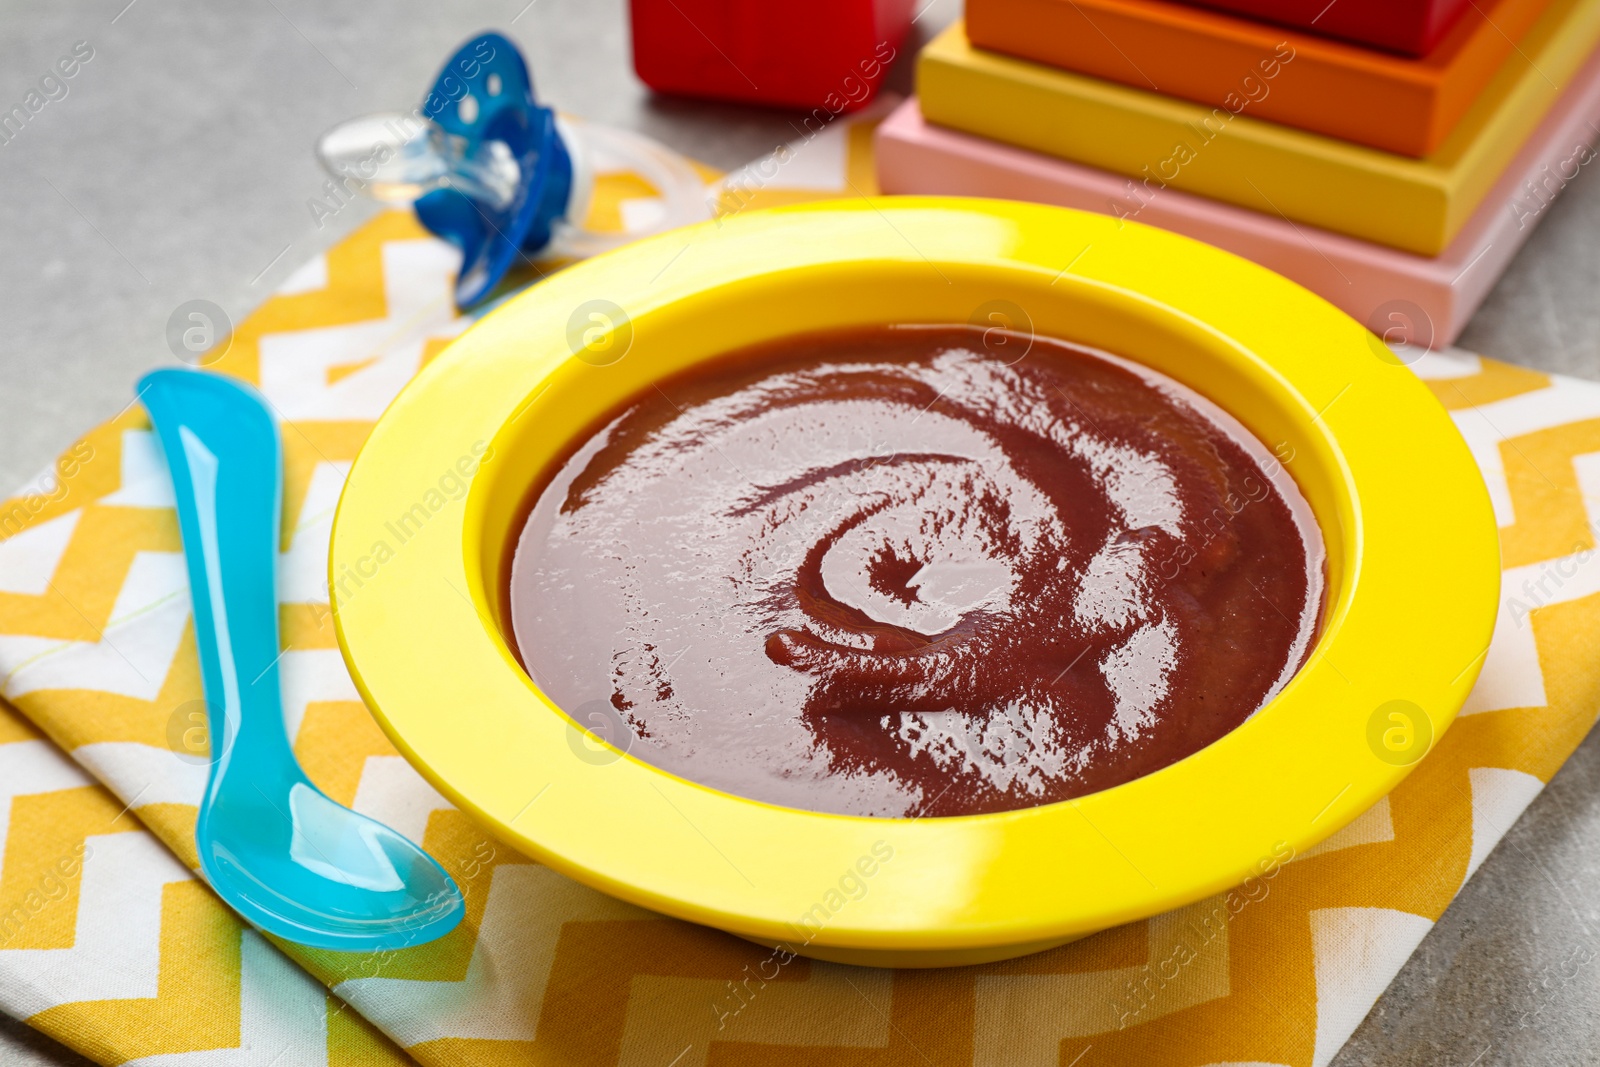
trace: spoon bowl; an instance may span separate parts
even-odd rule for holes
[[[197,829],[203,869],[216,891],[253,924],[298,943],[342,949],[396,948],[424,942],[448,932],[461,918],[461,897],[450,877],[410,841],[384,825],[336,803],[303,779],[289,786],[286,804],[270,804],[260,795],[252,806],[249,796],[234,797],[225,787]],[[288,835],[264,835],[261,829],[288,824]]]

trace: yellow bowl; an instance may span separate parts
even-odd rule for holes
[[[972,963],[1020,955],[1192,902],[1265,873],[1336,830],[1392,789],[1453,719],[1476,678],[1492,630],[1499,580],[1497,533],[1483,481],[1450,420],[1420,382],[1359,325],[1311,293],[1251,263],[1165,231],[1068,210],[997,201],[896,198],[759,211],[648,240],[558,273],[489,315],[431,363],[389,408],[354,464],[335,519],[330,568],[339,639],[358,689],[396,746],[439,790],[509,844],[581,882],[644,907],[821,959],[894,966]],[[538,473],[601,413],[652,382],[719,353],[789,334],[886,322],[967,322],[999,308],[1011,324],[1141,361],[1211,397],[1283,456],[1320,522],[1329,558],[1324,630],[1304,668],[1270,704],[1213,745],[1156,773],[1080,799],[1003,814],[914,820],[849,817],[783,808],[709,789],[597,744],[538,690],[510,651],[503,599],[521,502]]]

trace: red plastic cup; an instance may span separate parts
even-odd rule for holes
[[[858,109],[873,99],[891,62],[897,57],[909,28],[914,0],[815,0],[806,4],[772,0],[631,0],[634,67],[639,77],[655,91],[668,94],[828,111],[837,114]]]

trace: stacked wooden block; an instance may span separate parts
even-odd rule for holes
[[[1064,204],[1174,229],[1252,258],[1305,284],[1390,339],[1439,346],[1451,342],[1554,197],[1593,156],[1589,147],[1600,133],[1600,0],[1215,0],[1205,7],[1162,0],[968,0],[967,16],[929,44],[918,59],[917,94],[880,127],[877,159],[887,192],[1002,196]]]

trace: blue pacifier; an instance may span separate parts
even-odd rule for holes
[[[711,217],[702,180],[685,158],[638,134],[573,122],[538,104],[526,62],[514,43],[492,31],[468,41],[447,60],[421,105],[411,113],[384,113],[351,120],[324,134],[317,146],[319,159],[336,180],[390,204],[410,203],[425,228],[459,247],[464,258],[455,289],[456,304],[465,310],[491,294],[515,263],[549,256],[584,257],[643,235]],[[599,158],[613,169],[631,170],[655,186],[662,199],[661,216],[646,229],[621,233],[586,230],[583,225]]]

